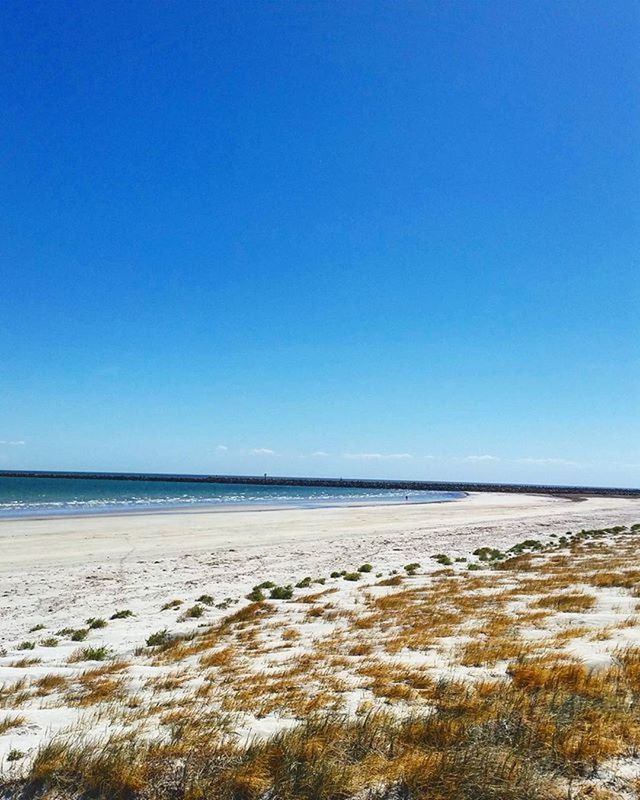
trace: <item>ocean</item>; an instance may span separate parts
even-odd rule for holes
[[[318,507],[350,504],[395,503],[425,503],[451,501],[464,497],[463,492],[411,491],[392,489],[371,489],[340,487],[281,486],[248,484],[223,484],[164,480],[160,481],[25,477],[0,477],[0,518],[109,513],[137,511],[230,507]]]

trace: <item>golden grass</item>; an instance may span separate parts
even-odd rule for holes
[[[614,650],[613,631],[640,627],[625,598],[635,595],[640,571],[628,568],[636,553],[633,538],[594,542],[586,536],[566,542],[564,548],[512,556],[481,572],[469,572],[462,566],[412,577],[393,576],[376,584],[390,590],[339,585],[274,605],[269,600],[247,604],[218,622],[140,651],[139,662],[159,669],[146,683],[147,696],[131,689],[127,666],[105,665],[68,680],[64,696],[134,730],[135,725],[161,726],[169,735],[169,743],[150,743],[144,736],[114,740],[98,753],[81,748],[44,748],[33,766],[43,785],[81,785],[86,792],[109,790],[114,798],[160,797],[164,768],[179,762],[186,783],[179,789],[187,800],[257,800],[263,794],[283,800],[333,800],[370,792],[377,798],[405,797],[417,800],[549,800],[567,796],[565,781],[582,781],[605,761],[640,748],[640,649]],[[274,714],[300,721],[294,730],[242,748],[226,737],[242,721]],[[594,672],[564,649],[577,638],[611,649],[612,665]],[[599,626],[598,616],[567,618],[564,614],[587,614],[612,587],[621,592],[620,622]],[[64,686],[43,680],[36,692],[53,694]],[[360,694],[354,719],[344,716],[355,690]],[[466,679],[451,681],[442,678],[452,666]],[[353,606],[340,608],[340,591],[346,588]],[[29,692],[25,685],[4,692],[7,699]],[[309,637],[304,623],[322,620]],[[394,717],[381,712],[388,707],[401,714]],[[531,627],[540,633],[529,639]]]
[[[0,736],[10,730],[17,728],[24,727],[27,723],[26,719],[22,716],[18,715],[6,715],[5,717],[0,719]]]

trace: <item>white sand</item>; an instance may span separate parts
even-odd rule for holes
[[[551,534],[640,522],[640,502],[631,499],[591,498],[578,502],[545,496],[506,494],[474,494],[451,503],[308,509],[187,512],[0,521],[0,651],[0,684],[50,674],[67,675],[84,667],[70,666],[67,659],[79,645],[62,636],[57,647],[43,647],[41,641],[63,627],[83,627],[88,616],[108,619],[116,609],[131,609],[136,616],[110,622],[106,628],[92,631],[84,645],[106,645],[116,656],[129,658],[150,633],[165,628],[182,632],[214,621],[229,611],[209,607],[201,620],[179,622],[180,611],[161,611],[162,604],[176,597],[184,601],[183,610],[205,592],[217,603],[227,598],[240,603],[251,586],[268,579],[283,584],[294,583],[305,576],[327,576],[331,570],[353,569],[368,560],[376,573],[400,568],[410,561],[420,561],[426,569],[438,566],[429,557],[436,552],[469,557],[475,548],[486,545],[503,549],[528,537],[548,541]],[[33,711],[28,727],[0,737],[0,766],[10,747],[31,752],[39,742],[72,723],[79,709],[54,708]],[[340,604],[352,602],[356,586],[344,584],[340,594]],[[12,665],[24,656],[42,661],[26,669]],[[34,650],[19,650],[19,644],[27,639],[36,643]],[[34,625],[44,625],[43,630],[29,632]]]
[[[307,575],[322,576],[334,569],[352,569],[369,560],[376,570],[394,569],[414,560],[425,562],[436,552],[467,556],[478,546],[506,547],[525,538],[546,538],[552,533],[640,521],[640,502],[632,499],[590,498],[580,502],[545,496],[510,494],[474,494],[450,503],[257,511],[212,511],[0,521],[0,645],[8,650],[16,640],[29,639],[28,627],[45,623],[48,632],[64,626],[77,627],[88,616],[109,617],[116,609],[131,608],[137,617],[96,633],[103,642],[118,649],[134,646],[167,619],[157,611],[164,602],[175,597],[191,603],[202,593],[213,595],[216,601],[241,598],[254,584],[269,579],[282,583],[294,582]],[[39,657],[59,655],[59,649],[37,648]]]

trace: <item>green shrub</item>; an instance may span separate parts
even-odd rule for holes
[[[253,588],[264,589],[271,589],[276,587],[276,584],[272,581],[268,580],[259,584],[255,587]]]
[[[482,569],[482,567],[480,564],[471,562],[473,563],[468,563],[467,569],[473,571]]]
[[[16,761],[24,757],[24,752],[21,751],[13,747],[7,754],[7,761],[10,762]]]
[[[501,559],[505,557],[503,553],[499,550],[494,548],[488,547],[482,547],[473,551],[473,555],[477,556],[480,561],[493,561]]]
[[[248,599],[253,602],[260,602],[264,600],[265,596],[262,590],[257,586],[256,586],[246,595],[246,599]]]
[[[169,610],[173,610],[178,608],[182,605],[183,601],[179,599],[174,599],[169,601],[163,605],[161,609],[162,611]]]
[[[185,611],[183,616],[186,618],[199,618],[203,616],[205,609],[200,604],[196,604]]]
[[[361,576],[361,572],[349,572],[344,574],[344,579],[348,581],[356,581],[360,580]]]
[[[169,633],[167,629],[163,629],[152,634],[146,639],[146,645],[150,647],[159,646],[165,645],[171,641],[173,637]]]
[[[312,580],[310,576],[307,576],[301,580],[297,583],[295,584],[296,588],[307,588],[311,586]]]
[[[30,641],[24,641],[18,645],[17,649],[20,650],[33,650],[35,647],[35,643]]]
[[[337,578],[341,577],[341,573],[337,571],[333,571],[330,573],[330,577],[333,578]]]
[[[415,574],[417,570],[421,568],[421,564],[417,562],[412,562],[412,563],[405,565],[404,569],[409,575],[413,575]]]
[[[29,629],[29,632],[34,632],[45,629],[47,627],[43,624],[41,623],[34,626]]]
[[[122,619],[130,617],[134,615],[132,611],[128,609],[119,610],[112,614],[110,618],[112,620]]]
[[[101,646],[99,647],[86,647],[79,651],[74,658],[74,660],[81,661],[103,661],[107,659],[109,655],[109,649],[105,646]]]
[[[270,599],[283,599],[281,600],[291,599],[293,595],[293,588],[290,584],[286,586],[275,586],[271,589],[270,594]]]
[[[47,637],[40,642],[41,645],[45,647],[55,647],[59,644],[59,640],[57,638],[53,637]]]
[[[86,622],[90,629],[99,629],[107,627],[107,622],[101,618],[90,618],[86,620]]]
[[[446,554],[439,553],[431,556],[431,558],[441,565],[449,566],[453,563],[452,559]],[[414,566],[413,564],[408,566]],[[415,568],[413,571],[415,572]],[[407,569],[407,567],[404,568]]]
[[[207,605],[213,605],[214,603],[214,599],[211,595],[205,594],[198,596],[197,601],[199,603],[203,603]]]
[[[71,641],[84,641],[88,634],[88,629],[77,629],[72,631],[71,636]]]
[[[373,568],[371,564],[369,563],[363,563],[357,570],[361,573],[369,573],[371,572]]]

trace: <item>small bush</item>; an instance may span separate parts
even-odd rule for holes
[[[41,645],[45,647],[55,647],[59,644],[59,640],[57,638],[53,637],[47,637],[40,642]]]
[[[166,645],[172,638],[167,629],[163,629],[152,634],[146,639],[146,645],[150,647]]]
[[[421,568],[421,564],[417,562],[412,562],[412,563],[405,565],[405,567],[404,568],[408,575],[415,575],[416,571]]]
[[[449,566],[453,563],[452,559],[446,554],[439,553],[431,556],[431,558],[441,565]],[[408,566],[413,566],[412,564]],[[412,571],[415,572],[415,569]],[[407,569],[407,567],[404,568]]]
[[[488,547],[482,547],[473,551],[473,555],[477,556],[479,560],[484,562],[489,561],[493,561],[501,559],[505,557],[503,553],[499,550],[494,548]]]
[[[132,611],[128,609],[119,610],[112,614],[110,618],[111,620],[124,619],[130,617],[134,615]]]
[[[202,605],[196,604],[185,611],[183,616],[186,618],[199,618],[203,616],[205,610]]]
[[[213,605],[214,603],[214,599],[211,595],[205,594],[198,596],[197,601],[199,603],[203,603],[207,605]]]
[[[173,610],[178,608],[182,605],[183,601],[179,599],[174,599],[169,601],[163,605],[161,609],[162,611],[169,610]]]
[[[34,626],[29,629],[29,632],[34,632],[45,629],[47,627],[43,624],[41,623]]]
[[[106,627],[107,623],[104,619],[100,618],[90,618],[86,620],[86,623],[90,629],[101,629]]]
[[[481,570],[482,566],[477,563],[473,562],[468,564],[467,569],[471,571]]]
[[[31,641],[24,641],[18,645],[17,648],[19,650],[33,650],[35,647],[35,643]]]
[[[107,659],[109,655],[109,649],[105,646],[101,646],[99,647],[87,647],[80,650],[73,654],[70,660],[73,661],[103,661]]]
[[[7,762],[13,762],[23,758],[24,754],[23,752],[13,747],[7,754]]]
[[[356,581],[360,580],[361,576],[360,572],[349,572],[344,574],[344,579],[348,581]]]
[[[71,641],[84,641],[88,634],[88,629],[77,629],[72,631],[71,636]]]
[[[310,576],[307,576],[301,580],[297,583],[295,584],[296,588],[307,588],[311,586],[312,580]]]
[[[361,573],[369,573],[371,572],[373,568],[371,564],[369,563],[363,563],[357,570]]]
[[[58,636],[70,636],[74,633],[74,629],[69,627],[64,627],[66,628],[61,629],[55,633]]]
[[[281,600],[291,599],[293,595],[293,588],[290,584],[286,586],[275,586],[271,589],[270,594],[270,599],[276,599]]]
[[[271,589],[276,587],[276,584],[272,581],[268,580],[259,584],[255,587],[253,588],[262,589]]]
[[[330,573],[330,577],[333,578],[337,578],[341,577],[341,573],[337,571],[333,571]]]
[[[253,602],[260,602],[264,600],[265,596],[263,592],[260,588],[256,586],[246,595],[246,599],[248,599]]]

